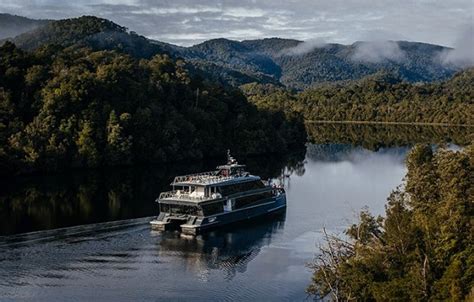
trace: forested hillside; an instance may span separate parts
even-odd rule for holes
[[[442,123],[451,124],[474,125],[474,69],[468,69],[455,75],[450,79],[441,83],[412,84],[390,74],[381,73],[356,81],[351,82],[321,85],[316,88],[306,90],[299,93],[293,93],[283,88],[254,83],[243,85],[242,90],[248,95],[249,99],[259,107],[277,111],[297,112],[303,114],[307,121],[367,121],[390,122],[423,123]]]
[[[472,219],[474,212],[473,202],[474,198],[474,145],[468,147],[461,151],[452,151],[441,149],[434,153],[429,145],[417,145],[410,153],[407,159],[408,170],[405,185],[392,193],[389,197],[385,217],[374,217],[366,211],[361,213],[359,222],[346,231],[347,239],[327,235],[327,244],[323,246],[313,265],[314,272],[313,281],[307,290],[318,298],[328,296],[337,301],[472,301],[474,297],[474,227]]]
[[[73,45],[78,45],[96,50],[115,50],[119,52],[128,54],[134,57],[149,59],[157,54],[168,54],[171,58],[176,59],[183,57],[187,57],[186,67],[192,75],[227,86],[237,87],[246,83],[257,82],[278,84],[278,79],[261,72],[235,69],[233,65],[217,64],[211,60],[191,59],[191,57],[202,58],[201,54],[195,52],[193,56],[183,56],[183,52],[188,52],[185,48],[161,42],[148,39],[134,32],[130,32],[125,28],[110,21],[92,16],[82,16],[84,17],[54,21],[9,40],[22,49],[30,51],[42,46],[52,44],[67,47]]]
[[[79,45],[85,47],[89,47],[95,50],[115,50],[129,54],[135,57],[144,58],[149,58],[158,53],[169,53],[173,52],[174,46],[157,42],[153,43],[144,37],[132,32],[128,32],[126,28],[119,25],[108,20],[90,16],[54,21],[48,23],[31,31],[22,34],[10,40],[16,44],[19,48],[26,50],[34,50],[39,47],[53,44],[65,47],[73,45]]]
[[[0,40],[7,38],[12,38],[20,34],[33,30],[50,22],[50,20],[37,20],[15,15],[0,13]]]
[[[90,16],[50,22],[34,30],[11,39],[19,48],[32,50],[42,45],[55,44],[66,46],[77,44],[97,50],[115,50],[129,54],[135,57],[148,59],[159,53],[166,53],[174,58],[183,58],[199,71],[206,71],[198,74],[226,85],[237,86],[251,82],[272,83],[302,90],[320,83],[360,79],[384,70],[398,75],[404,80],[410,82],[428,82],[447,79],[461,68],[442,64],[439,56],[449,49],[445,47],[422,43],[399,41],[386,42],[397,52],[395,57],[375,55],[375,58],[366,58],[360,55],[360,50],[377,53],[377,45],[373,45],[369,42],[357,42],[351,45],[327,44],[310,47],[302,53],[294,50],[304,46],[304,42],[295,40],[274,38],[238,42],[225,39],[214,39],[189,47],[181,47],[148,39],[108,20]]]
[[[28,172],[40,170],[58,170],[70,167],[94,167],[111,165],[126,165],[134,163],[173,161],[221,155],[228,147],[238,154],[261,154],[273,152],[284,152],[288,147],[305,141],[305,133],[301,120],[278,113],[271,113],[256,108],[237,90],[225,90],[220,86],[209,85],[189,75],[182,60],[174,60],[166,55],[157,55],[149,59],[137,59],[129,55],[115,51],[95,51],[77,44],[67,48],[56,45],[42,46],[31,52],[26,52],[8,42],[0,48],[0,164],[2,172]]]
[[[180,54],[185,58],[197,61],[210,61],[216,64],[253,74],[264,74],[272,77],[289,88],[305,89],[319,83],[360,79],[383,70],[399,75],[403,80],[410,82],[427,82],[445,79],[451,76],[457,69],[452,66],[444,66],[438,57],[446,48],[440,46],[422,43],[398,41],[391,44],[398,52],[399,56],[395,58],[386,57],[368,58],[358,57],[359,50],[367,48],[371,51],[377,52],[370,42],[357,42],[351,45],[331,44],[325,44],[313,47],[301,52],[296,51],[304,42],[293,40],[274,38],[269,39],[253,40],[239,42],[223,39],[218,39],[207,41],[189,48],[182,48]]]
[[[473,124],[473,70],[466,70],[443,82],[414,84],[407,81],[416,79],[417,72],[422,73],[427,61],[417,59],[412,62],[420,62],[407,69],[413,77],[407,80],[407,73],[379,72],[359,80],[320,84],[302,92],[296,92],[278,82],[288,76],[288,65],[299,70],[297,61],[283,64],[283,50],[300,45],[296,40],[270,39],[239,42],[220,39],[185,48],[150,40],[108,20],[87,16],[50,22],[3,44],[0,49],[0,163],[3,171],[28,172],[40,170],[58,170],[70,167],[92,167],[149,162],[162,162],[216,155],[230,147],[237,153],[256,154],[285,151],[287,147],[306,140],[301,116],[308,120],[406,122]],[[338,63],[332,60],[348,50],[346,46],[333,44],[315,50],[301,57],[320,51],[327,52],[336,71],[315,81],[343,79],[346,76],[336,76]],[[437,52],[441,48],[424,44],[400,43],[402,48],[413,48],[413,56]],[[431,71],[424,80],[443,78],[451,71],[430,66]],[[250,104],[240,90],[248,96]]]

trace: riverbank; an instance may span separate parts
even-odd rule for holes
[[[427,126],[431,126],[454,127],[461,127],[474,128],[474,124],[459,124],[445,123],[423,122],[394,122],[386,121],[388,122],[378,121],[358,121],[344,120],[340,121],[324,120],[306,120],[305,123],[311,123],[334,124],[354,124],[377,125],[406,125]]]

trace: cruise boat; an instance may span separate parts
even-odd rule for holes
[[[277,212],[286,209],[286,195],[283,186],[272,185],[270,181],[264,182],[259,176],[255,176],[245,171],[245,165],[240,164],[228,152],[228,159],[227,164],[219,166],[213,171],[181,176],[176,176],[171,184],[172,191],[162,192],[157,200],[160,212],[158,217],[150,222],[153,230],[162,231],[173,229],[178,229],[184,234],[195,235],[203,231],[231,223],[245,220]]]

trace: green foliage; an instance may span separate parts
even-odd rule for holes
[[[57,170],[73,167],[90,167],[172,161],[217,156],[229,147],[237,154],[262,154],[274,152],[285,152],[290,145],[305,143],[305,132],[302,120],[296,116],[288,117],[280,113],[256,108],[237,90],[228,89],[205,83],[189,74],[184,61],[173,59],[166,55],[157,55],[150,59],[139,60],[127,55],[112,51],[95,51],[77,46],[66,48],[51,46],[41,47],[32,52],[24,52],[8,42],[0,48],[0,158],[4,173],[18,173],[42,170]]]
[[[419,85],[407,83],[389,74],[381,73],[355,82],[340,84],[330,84],[324,85],[298,93],[291,93],[280,88],[268,89],[269,85],[249,84],[242,86],[243,91],[247,94],[252,102],[263,108],[278,107],[286,111],[301,113],[307,121],[365,121],[419,123],[442,123],[451,124],[474,125],[474,69],[471,68],[457,74],[451,79],[444,82]]]
[[[346,145],[361,146],[366,149],[378,151],[381,148],[397,146],[411,146],[417,143],[428,143],[443,144],[450,143],[462,146],[468,145],[474,138],[474,127],[464,127],[417,125],[384,124],[342,123],[329,123],[307,122],[306,127],[310,141],[316,145],[329,144],[342,144]]]
[[[78,151],[78,156],[80,160],[82,165],[89,167],[96,167],[100,161],[99,156],[95,141],[94,131],[89,121],[85,121],[81,130],[78,135],[78,138],[76,143]]]
[[[67,46],[80,42],[87,37],[98,33],[110,31],[124,32],[126,29],[108,20],[103,19],[91,16],[84,16],[79,18],[65,19],[47,23],[44,25],[30,32],[25,33],[15,38],[15,43],[26,49],[34,49],[46,44],[57,44]]]
[[[107,156],[109,160],[109,164],[116,165],[123,163],[130,164],[132,157],[133,135],[126,135],[127,129],[131,120],[131,115],[128,113],[122,113],[119,119],[113,109],[110,113],[109,118],[107,124]]]
[[[361,213],[360,222],[347,230],[348,242],[338,238],[327,238],[329,248],[322,248],[322,256],[317,259],[313,266],[314,270],[313,282],[308,289],[310,293],[320,297],[328,295],[340,300],[381,301],[470,301],[474,284],[474,227],[473,223],[474,207],[474,171],[473,144],[461,151],[452,151],[441,149],[435,152],[427,145],[416,145],[410,153],[407,159],[408,170],[405,187],[394,191],[388,199],[385,218],[375,218],[365,211]],[[334,251],[328,255],[327,250]]]
[[[72,45],[91,48],[95,50],[114,50],[129,54],[138,58],[150,58],[155,55],[161,53],[176,53],[177,46],[170,45],[165,43],[152,41],[133,32],[127,32],[127,29],[109,20],[91,16],[81,16],[83,17],[44,22],[43,26],[38,27],[31,31],[25,32],[11,39],[18,47],[27,50],[35,50],[42,47],[50,45],[58,45],[64,47],[74,46]]]
[[[404,80],[411,82],[428,82],[446,79],[459,69],[452,66],[443,65],[439,59],[439,54],[448,49],[440,46],[421,43],[400,41],[395,42],[404,55],[403,60],[394,60],[386,59],[376,63],[356,60],[353,57],[358,48],[366,42],[357,42],[351,45],[329,44],[298,54],[291,53],[291,49],[299,45],[302,41],[274,38],[239,42],[225,39],[214,39],[186,48],[148,39],[133,32],[129,32],[123,27],[108,20],[91,16],[82,17],[48,22],[32,31],[24,33],[12,39],[20,48],[32,50],[45,45],[54,44],[64,46],[78,45],[96,50],[116,50],[140,58],[150,58],[159,53],[166,53],[175,58],[184,57],[192,67],[188,69],[204,77],[229,85],[236,86],[256,81],[262,83],[271,83],[295,89],[305,89],[321,83],[340,81],[357,80],[384,70],[397,74]],[[2,19],[0,14],[0,24]]]
[[[207,41],[189,48],[184,48],[179,50],[180,55],[192,61],[205,62],[211,62],[215,65],[228,69],[239,71],[245,74],[260,77],[264,76],[276,79],[282,84],[293,89],[305,89],[321,83],[352,80],[357,80],[384,70],[397,74],[404,80],[411,82],[427,82],[446,79],[456,72],[452,68],[442,65],[438,57],[441,52],[446,49],[440,46],[421,43],[400,41],[395,42],[405,55],[403,60],[385,60],[375,63],[358,61],[353,59],[355,49],[366,42],[357,42],[352,45],[328,44],[321,46],[300,54],[291,53],[291,49],[303,42],[289,39],[269,38],[271,39],[253,40],[239,42],[225,39],[216,39]]]

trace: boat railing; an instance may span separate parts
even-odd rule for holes
[[[216,173],[216,171],[208,171],[210,172],[205,172],[190,174],[186,175],[178,176],[175,177],[173,183],[177,183],[191,181],[193,178],[204,177],[214,176]]]
[[[221,182],[225,180],[229,180],[234,178],[238,175],[223,176],[225,175],[217,175],[215,171],[210,171],[212,172],[206,172],[186,175],[180,176],[176,176],[172,184],[185,183],[190,183],[211,184]]]
[[[200,195],[202,196],[194,196],[188,193],[189,192],[184,192],[177,190],[173,191],[162,192],[159,197],[159,200],[171,199],[176,200],[198,201],[204,201],[214,199],[216,197]]]

